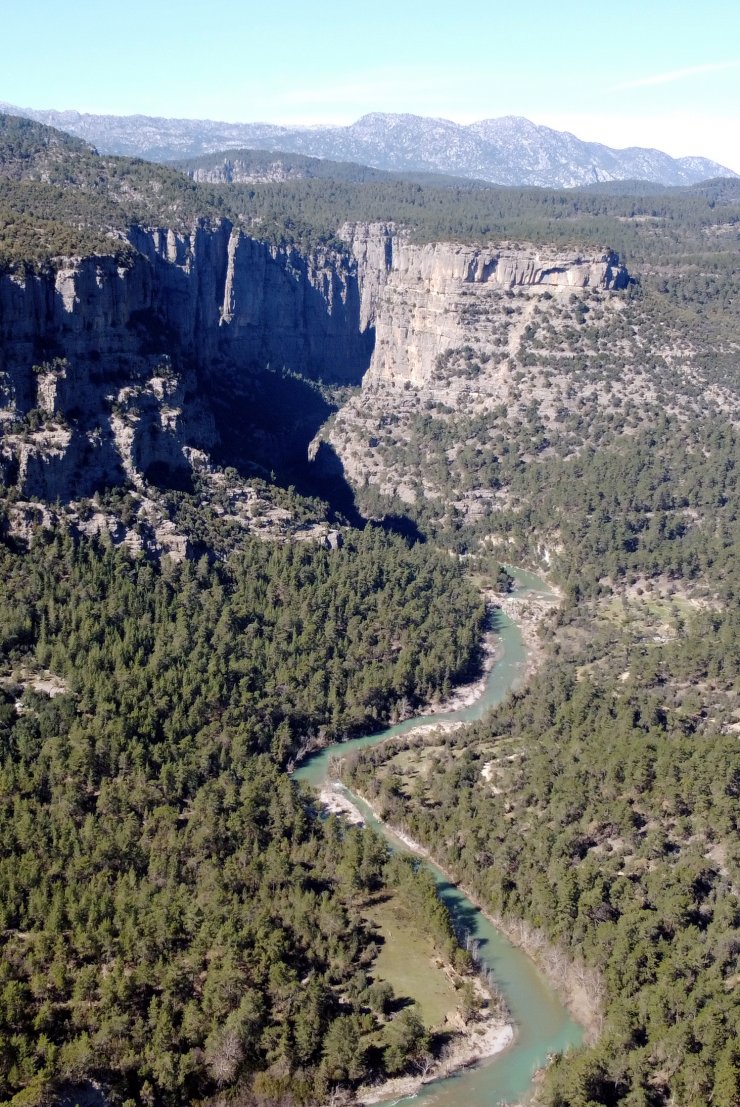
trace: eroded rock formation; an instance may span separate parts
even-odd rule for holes
[[[483,248],[452,243],[414,244],[385,224],[354,224],[341,228],[358,262],[361,280],[361,318],[375,328],[375,345],[367,382],[408,380],[420,384],[430,378],[439,357],[466,344],[475,330],[485,346],[485,326],[499,315],[503,305],[502,296],[507,290],[526,287],[533,292],[560,295],[587,289],[617,290],[627,286],[630,277],[613,252],[588,257],[571,252],[512,246]]]
[[[0,460],[6,480],[12,480],[25,495],[56,499],[88,494],[97,487],[145,476],[154,466],[187,469],[186,447],[209,449],[216,440],[207,398],[217,390],[237,394],[248,375],[267,366],[345,382],[359,382],[369,363],[373,337],[361,323],[357,265],[350,256],[328,250],[305,254],[294,248],[271,247],[245,235],[225,223],[213,228],[202,225],[186,236],[167,229],[131,228],[130,239],[137,252],[123,264],[108,256],[65,259],[54,271],[0,274]]]
[[[525,248],[482,248],[446,243],[416,245],[389,224],[349,224],[340,229],[348,250],[303,252],[294,246],[268,246],[224,222],[214,227],[199,223],[191,233],[133,227],[128,235],[135,251],[124,263],[111,256],[68,258],[48,273],[0,274],[0,464],[6,483],[15,483],[23,494],[51,500],[86,495],[105,484],[140,483],[157,471],[174,474],[176,486],[187,484],[191,450],[209,452],[219,440],[213,397],[239,397],[255,372],[270,367],[341,382],[425,382],[448,352],[460,348],[474,331],[478,346],[485,347],[488,322],[501,308],[502,298],[513,286],[559,295],[585,289],[621,289],[630,278],[613,254],[591,257]]]

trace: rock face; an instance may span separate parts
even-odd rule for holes
[[[129,236],[138,253],[124,267],[110,257],[70,258],[55,274],[0,276],[0,334],[4,395],[23,410],[35,393],[29,374],[32,366],[56,355],[100,364],[103,372],[127,371],[130,359],[154,352],[202,363],[216,359],[247,368],[268,363],[341,380],[359,380],[367,365],[372,344],[360,327],[357,267],[350,259],[327,250],[306,256],[295,248],[274,248],[241,234],[226,223],[213,229],[200,225],[192,234],[180,235],[171,230],[132,228]]]
[[[222,184],[241,183],[276,182],[304,179],[304,174],[296,170],[292,171],[277,158],[259,169],[254,169],[237,157],[224,159],[220,164],[209,167],[194,168],[191,173],[192,179],[198,183]]]
[[[134,227],[130,240],[150,264],[154,277],[153,310],[199,363],[218,357],[230,364],[247,368],[268,364],[342,381],[359,381],[367,365],[372,343],[360,330],[358,318],[359,296],[356,266],[347,257],[326,249],[305,255],[295,247],[273,247],[249,237],[225,223],[215,230],[199,227],[192,235],[179,235],[171,230],[146,231]]]
[[[592,256],[522,247],[483,248],[449,243],[414,245],[386,224],[346,225],[340,231],[357,259],[361,276],[360,318],[375,329],[375,345],[370,368],[365,380],[369,385],[380,380],[423,383],[430,378],[439,358],[469,342],[474,331],[485,350],[486,327],[503,311],[503,294],[514,288],[526,288],[537,294],[563,295],[590,289],[617,290],[627,287],[630,275],[613,252]]]
[[[124,480],[136,486],[163,473],[172,487],[188,487],[193,451],[210,452],[219,440],[214,402],[228,405],[247,394],[255,372],[270,367],[344,383],[427,380],[441,357],[464,345],[473,331],[479,348],[487,343],[487,320],[502,310],[503,297],[514,286],[559,295],[624,287],[630,278],[615,256],[583,257],[524,248],[478,248],[454,244],[414,245],[390,224],[349,224],[340,229],[348,250],[303,251],[260,243],[225,222],[217,226],[197,225],[191,233],[133,227],[128,234],[136,252],[123,264],[108,256],[65,259],[57,270],[38,274],[0,273],[0,475],[27,496],[69,499]]]
[[[271,247],[246,236],[226,223],[213,228],[201,224],[185,236],[166,229],[131,228],[130,239],[137,251],[125,265],[105,256],[66,259],[54,273],[0,274],[0,426],[4,426],[0,454],[6,478],[14,472],[22,493],[43,498],[87,494],[95,487],[145,475],[154,465],[173,471],[188,469],[186,447],[207,449],[215,443],[206,397],[215,391],[236,392],[254,370],[270,366],[343,382],[359,382],[369,363],[374,335],[360,320],[360,288],[356,264],[350,256],[326,250],[307,255],[294,248]]]

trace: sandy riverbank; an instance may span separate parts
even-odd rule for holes
[[[472,706],[484,693],[489,675],[498,657],[498,636],[494,629],[485,630],[481,643],[481,674],[475,681],[468,684],[458,686],[445,701],[431,703],[413,713],[422,716],[430,716],[450,713]],[[499,606],[497,600],[490,606]]]
[[[546,617],[561,604],[562,598],[560,591],[555,586],[549,586],[549,593],[528,593],[521,596],[514,594],[509,595],[488,591],[483,594],[490,609],[500,609],[519,627],[525,650],[525,665],[521,680],[525,683],[539,669],[544,659],[545,647],[539,632]],[[436,701],[415,710],[414,715],[431,716],[451,713],[472,706],[484,693],[489,675],[499,657],[499,642],[497,630],[491,629],[485,632],[481,644],[481,674],[474,682],[458,686],[445,701]],[[435,729],[433,724],[424,724],[406,734],[417,734],[422,731]],[[446,731],[467,724],[461,722],[438,724]]]
[[[528,592],[522,595],[498,593],[488,589],[482,593],[490,610],[498,608],[516,623],[521,633],[526,655],[525,667],[522,680],[527,682],[540,666],[544,657],[545,649],[539,630],[548,614],[561,605],[562,595],[557,587],[547,584],[548,592]],[[457,687],[446,700],[429,704],[414,711],[415,715],[426,716],[451,713],[472,706],[484,693],[488,677],[498,658],[499,650],[498,634],[495,629],[489,629],[484,634],[481,644],[481,675],[473,682]],[[448,728],[465,724],[449,724]]]
[[[490,630],[485,632],[481,644],[481,674],[474,682],[456,687],[446,700],[435,700],[408,710],[405,714],[396,717],[382,725],[388,727],[415,717],[432,717],[448,714],[470,707],[483,695],[489,675],[498,657],[498,643],[496,631]],[[447,732],[468,724],[461,722],[440,721],[425,723],[406,732],[406,737],[439,729]],[[295,760],[289,764],[288,771],[292,772],[306,758],[326,748],[327,744],[326,740],[310,740],[297,754]],[[353,736],[349,735],[346,740],[351,741]]]
[[[472,1024],[445,1048],[443,1057],[434,1063],[424,1075],[396,1077],[375,1086],[362,1086],[357,1091],[357,1104],[369,1105],[415,1095],[423,1085],[446,1077],[460,1070],[479,1063],[496,1055],[508,1047],[514,1039],[514,1029],[508,1024],[502,1025],[493,1018],[490,1022],[480,1021]]]
[[[525,665],[520,682],[525,684],[543,663],[545,648],[538,632],[546,615],[561,603],[561,595],[557,588],[548,585],[550,592],[541,594],[505,595],[488,590],[482,593],[490,609],[499,608],[519,626],[525,650]],[[490,673],[499,657],[499,634],[492,628],[484,632],[481,644],[481,674],[474,682],[457,686],[445,700],[436,700],[413,708],[388,722],[388,726],[416,717],[431,717],[453,713],[472,706],[483,695]],[[447,732],[469,724],[462,721],[425,723],[406,732],[406,737],[416,736],[438,729]],[[304,758],[326,747],[326,740],[312,739],[297,753],[295,760],[288,765],[291,773]]]
[[[402,829],[389,824],[384,824],[387,830],[413,853],[431,862],[465,894],[489,922],[532,959],[572,1016],[585,1030],[587,1042],[593,1042],[599,1037],[603,1024],[603,995],[602,984],[596,972],[574,961],[565,952],[549,942],[541,931],[521,919],[496,917],[482,906],[474,892],[463,884],[431,854],[429,850]],[[343,814],[357,824],[365,821],[342,782],[333,782],[326,785],[321,794],[322,802],[332,801]],[[379,813],[365,797],[359,796],[375,817],[382,822]]]
[[[540,630],[547,616],[562,603],[562,595],[556,587],[550,585],[550,592],[546,594],[533,594],[501,596],[496,595],[493,602],[519,627],[525,649],[526,659],[522,683],[528,682],[541,666],[545,656],[545,645]]]
[[[324,808],[331,814],[342,815],[351,825],[363,825],[365,820],[360,812],[343,789],[341,782],[334,781],[325,783],[319,793],[319,799]]]
[[[549,943],[541,932],[520,920],[498,918],[483,909],[472,892],[457,881],[453,873],[443,867],[425,847],[400,828],[384,824],[387,830],[415,854],[430,861],[474,903],[488,921],[531,957],[576,1021],[586,1030],[586,1041],[593,1041],[598,1037],[603,1021],[601,983],[595,973],[569,959],[563,951]],[[397,1078],[358,1092],[358,1102],[367,1105],[414,1095],[423,1084],[440,1079],[501,1052],[514,1040],[514,1028],[491,1017],[490,1024],[478,1023],[461,1033],[444,1058],[440,1059],[424,1076]],[[520,629],[526,653],[526,662],[522,682],[526,683],[544,662],[545,648],[539,632],[544,620],[562,602],[559,592],[553,588],[550,594],[503,597],[489,593],[486,598],[505,612]],[[483,693],[487,676],[496,660],[496,635],[492,632],[487,635],[484,676],[473,684],[460,689],[446,702],[427,710],[427,714],[442,713],[469,706]],[[321,802],[330,810],[341,814],[356,825],[364,822],[362,814],[340,781],[327,782],[320,794]],[[423,723],[404,734],[405,739],[439,730],[449,731],[468,724],[461,722]],[[364,797],[360,797],[378,820],[382,822],[377,811]]]
[[[596,1041],[603,1026],[603,987],[597,973],[584,965],[574,962],[565,952],[549,942],[540,930],[521,919],[496,916],[485,909],[473,891],[459,881],[455,874],[446,868],[422,845],[401,829],[388,824],[383,825],[409,849],[432,863],[463,892],[491,924],[531,958],[576,1022],[584,1029],[587,1043]],[[366,804],[378,819],[378,814],[370,803]],[[351,804],[350,798],[345,792],[345,800]],[[360,812],[354,807],[355,815],[361,817]]]

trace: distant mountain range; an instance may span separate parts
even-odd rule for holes
[[[351,183],[388,182],[398,180],[435,187],[468,188],[476,186],[489,189],[495,186],[490,182],[463,176],[411,170],[389,171],[354,162],[341,161],[278,150],[228,149],[191,158],[176,159],[169,163],[187,174],[198,183],[235,184],[323,179]],[[659,191],[662,186],[654,185]]]
[[[89,141],[102,153],[122,154],[157,161],[181,160],[230,149],[277,150],[348,162],[399,172],[441,173],[515,186],[575,187],[613,180],[643,180],[666,185],[688,185],[714,177],[738,177],[732,170],[706,158],[696,157],[673,158],[659,150],[635,147],[617,150],[598,143],[582,141],[571,134],[535,124],[522,117],[509,116],[461,125],[448,120],[405,114],[371,113],[351,125],[292,128],[264,123],[236,123],[137,116],[92,115],[73,111],[33,110],[0,103],[0,110],[34,119]]]

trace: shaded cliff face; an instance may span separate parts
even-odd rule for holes
[[[0,276],[0,336],[4,370],[20,371],[48,355],[114,360],[115,369],[121,360],[147,353],[159,342],[161,352],[202,361],[220,356],[236,367],[271,363],[311,375],[358,381],[367,367],[372,342],[359,323],[359,293],[356,266],[350,259],[327,250],[307,257],[294,248],[270,247],[224,225],[213,229],[203,227],[183,236],[171,230],[130,229],[130,240],[139,253],[123,267],[107,256],[70,259],[53,274]],[[23,396],[29,380],[17,378],[12,383]]]
[[[585,257],[574,253],[540,250],[531,247],[492,249],[445,243],[417,245],[394,233],[392,227],[382,224],[358,225],[343,226],[342,233],[358,262],[361,278],[361,318],[375,327],[375,345],[370,369],[365,379],[368,386],[383,380],[421,384],[432,380],[438,361],[452,351],[471,343],[488,355],[495,353],[500,319],[506,312],[505,293],[525,288],[535,299],[544,294],[560,297],[594,290],[617,290],[627,287],[630,275],[614,253]]]
[[[305,460],[305,447],[326,416],[296,383],[291,394],[263,381],[266,368],[344,383],[429,383],[450,354],[471,343],[484,358],[500,351],[500,332],[511,290],[560,297],[624,287],[629,277],[614,255],[586,258],[525,248],[492,250],[452,244],[414,245],[390,224],[346,224],[340,232],[348,247],[345,253],[325,249],[306,254],[294,247],[268,246],[223,223],[214,227],[200,224],[190,233],[132,227],[128,235],[136,252],[124,262],[105,256],[66,259],[54,273],[0,275],[0,460],[5,483],[15,483],[25,494],[50,499],[87,495],[106,484],[160,482],[172,487],[190,487],[191,450],[206,452],[231,465],[230,457],[248,457],[250,441],[258,444],[259,461],[269,469],[276,452],[288,451],[292,461]]]
[[[234,369],[247,369],[269,365],[342,382],[359,382],[368,364],[373,339],[360,324],[357,267],[350,258],[325,249],[306,256],[294,247],[273,247],[249,237],[224,223],[214,231],[200,227],[192,235],[179,235],[172,231],[132,229],[130,239],[150,265],[154,276],[153,312],[175,333],[184,350],[201,363],[219,357]]]
[[[181,486],[188,467],[187,448],[209,449],[219,440],[209,399],[219,395],[236,398],[250,385],[255,371],[269,367],[346,383],[360,380],[369,363],[374,335],[360,320],[360,294],[356,262],[330,250],[303,256],[297,249],[272,247],[253,240],[225,223],[213,228],[201,226],[185,236],[170,230],[131,228],[130,239],[137,252],[125,265],[105,256],[67,259],[54,273],[0,275],[0,450],[5,480],[17,483],[25,494],[48,498],[82,496],[103,485],[142,478],[155,469],[178,474],[174,485]]]

